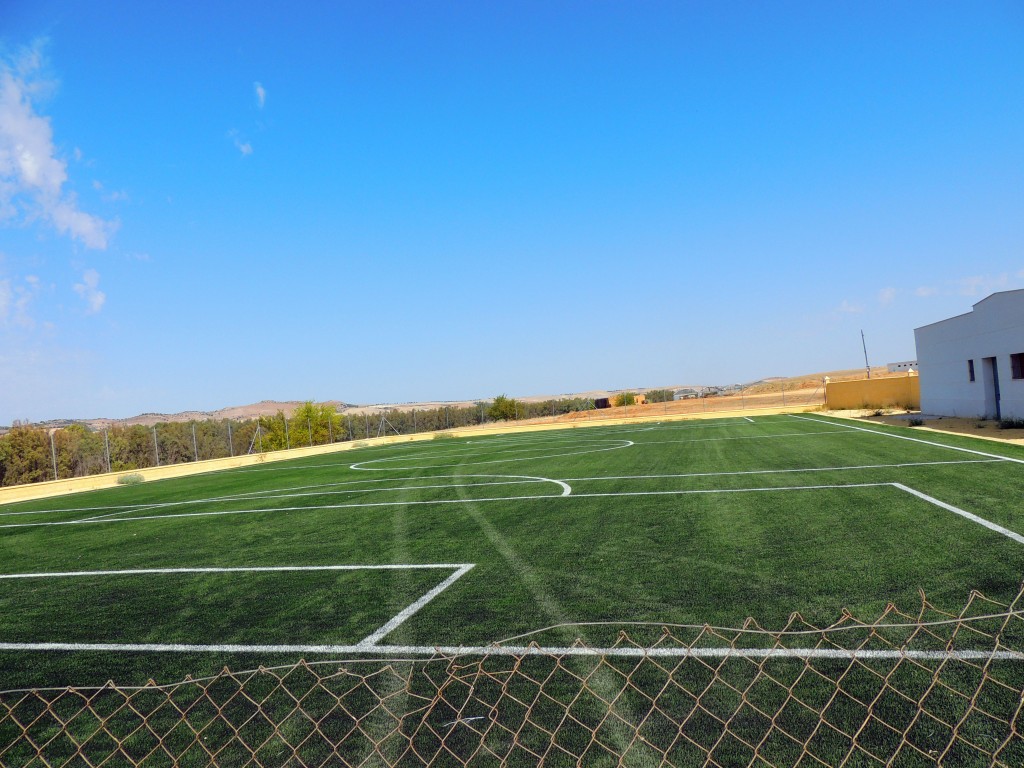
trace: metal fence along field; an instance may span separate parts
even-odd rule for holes
[[[959,613],[946,615],[924,601],[915,616],[890,608],[868,624],[846,615],[829,627],[813,628],[795,616],[785,630],[771,633],[751,623],[740,629],[662,628],[655,644],[638,645],[623,631],[612,648],[593,649],[581,644],[555,652],[534,647],[493,649],[479,656],[437,654],[431,659],[305,663],[243,672],[224,670],[210,678],[163,685],[12,691],[0,694],[0,763],[6,766],[313,766],[552,765],[721,766],[882,765],[1018,766],[1024,763],[1024,653],[1020,594],[1011,605],[996,604],[975,593]]]

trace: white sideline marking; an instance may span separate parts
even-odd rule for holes
[[[453,574],[391,619],[377,630],[366,637],[356,645],[360,648],[369,648],[375,646],[384,637],[408,619],[473,568],[474,564],[463,564]]]
[[[973,454],[1015,463],[1024,464],[1024,459],[1013,458],[1000,455],[921,439],[880,430],[870,429],[857,426],[844,424],[792,414],[789,415],[793,418],[835,426],[841,426],[848,430],[853,430],[881,436],[909,441],[931,446]]]
[[[315,571],[378,570],[452,569],[463,569],[467,571],[472,568],[473,564],[382,564],[378,565],[337,565],[315,566],[270,566],[165,568],[48,572],[5,574],[0,574],[0,579],[56,578],[102,576],[201,573],[272,572]]]
[[[749,422],[754,424],[754,420],[749,417],[742,417],[745,419]]]
[[[106,518],[90,520],[56,521],[0,525],[0,528],[11,528],[112,523],[194,517],[303,511],[353,509],[383,507],[526,501],[542,499],[572,499],[650,496],[668,496],[804,491],[836,489],[883,487],[889,486],[902,489],[907,487],[894,482],[867,482],[859,483],[716,489],[698,489],[589,493],[563,493],[559,496],[524,496],[471,499],[448,499],[327,505],[238,510],[223,510],[211,512],[194,512],[119,518]],[[922,498],[931,499],[921,494]]]
[[[564,646],[421,646],[399,645],[315,645],[181,644],[137,643],[5,643],[0,643],[0,651],[88,651],[115,652],[236,653],[358,655],[388,656],[392,655],[445,656],[550,656],[654,658],[682,658],[811,659],[869,660],[890,659],[983,661],[996,660],[1024,661],[1024,653],[1012,651],[965,650],[858,649],[849,650],[824,648],[796,649],[711,648],[663,647],[650,648],[632,647],[615,647],[597,648]]]
[[[934,505],[970,520],[1007,537],[1019,543],[1024,544],[1024,537],[1014,532],[980,517],[911,488],[900,483],[892,483],[893,486],[924,500]]]
[[[433,505],[525,501],[544,499],[615,497],[755,492],[813,490],[832,488],[875,487],[892,484],[883,482],[848,484],[766,487],[731,489],[705,489],[568,494],[564,492],[558,496],[516,496],[469,499],[444,499],[395,501],[307,506],[301,506],[175,513],[163,515],[148,515],[133,517],[107,518],[21,523],[0,525],[0,529],[48,526],[83,525],[212,516],[326,510],[356,509],[401,506],[429,506]]]

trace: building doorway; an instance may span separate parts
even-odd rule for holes
[[[985,417],[1001,420],[1000,391],[997,358],[993,357],[983,358],[983,381],[985,389]]]

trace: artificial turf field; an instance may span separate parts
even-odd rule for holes
[[[1024,449],[974,440],[803,414],[575,429],[369,447],[323,456],[0,507],[0,690],[33,686],[165,682],[212,673],[226,664],[237,670],[307,659],[430,655],[434,648],[476,647],[560,624],[590,622],[646,622],[737,627],[750,615],[768,628],[781,628],[794,610],[819,627],[835,621],[843,608],[871,620],[890,602],[913,613],[923,590],[932,603],[956,611],[974,589],[1005,603],[1017,595],[1024,573]],[[579,637],[596,648],[612,643],[619,625],[557,627],[512,642],[559,648]]]

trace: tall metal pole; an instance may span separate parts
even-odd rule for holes
[[[867,378],[870,379],[871,377],[871,370],[866,349],[866,343],[864,333],[861,329],[862,345],[864,353],[865,363],[867,374]]]
[[[313,443],[311,427],[311,422],[309,417],[307,417],[307,424],[309,436],[309,446],[312,447]]]
[[[264,452],[262,440],[261,419],[257,423],[257,434],[259,439],[260,451],[261,455]]]
[[[333,415],[329,415],[328,420],[329,438],[329,442],[333,445]]]
[[[157,432],[156,425],[154,425],[153,430],[156,461],[156,466],[159,467],[160,465],[159,453],[157,436]]]
[[[198,457],[198,452],[195,425],[194,421],[191,426],[192,428],[192,434],[193,438],[194,450],[195,461],[198,462],[199,458]]]
[[[233,457],[233,441],[231,425],[231,421],[228,419],[227,426],[228,430],[228,434],[229,452],[231,457]]]
[[[108,430],[104,430],[104,436],[105,450],[107,465],[107,469],[108,473],[112,471],[111,466],[110,450],[109,443]]]
[[[287,449],[290,449],[290,439],[287,421],[287,417],[282,413],[284,424],[284,428],[286,436],[286,445]]]
[[[54,476],[54,480],[58,479],[57,461],[56,458],[55,447],[53,435],[53,431],[50,431],[49,436],[51,448],[51,452],[53,464]]]

